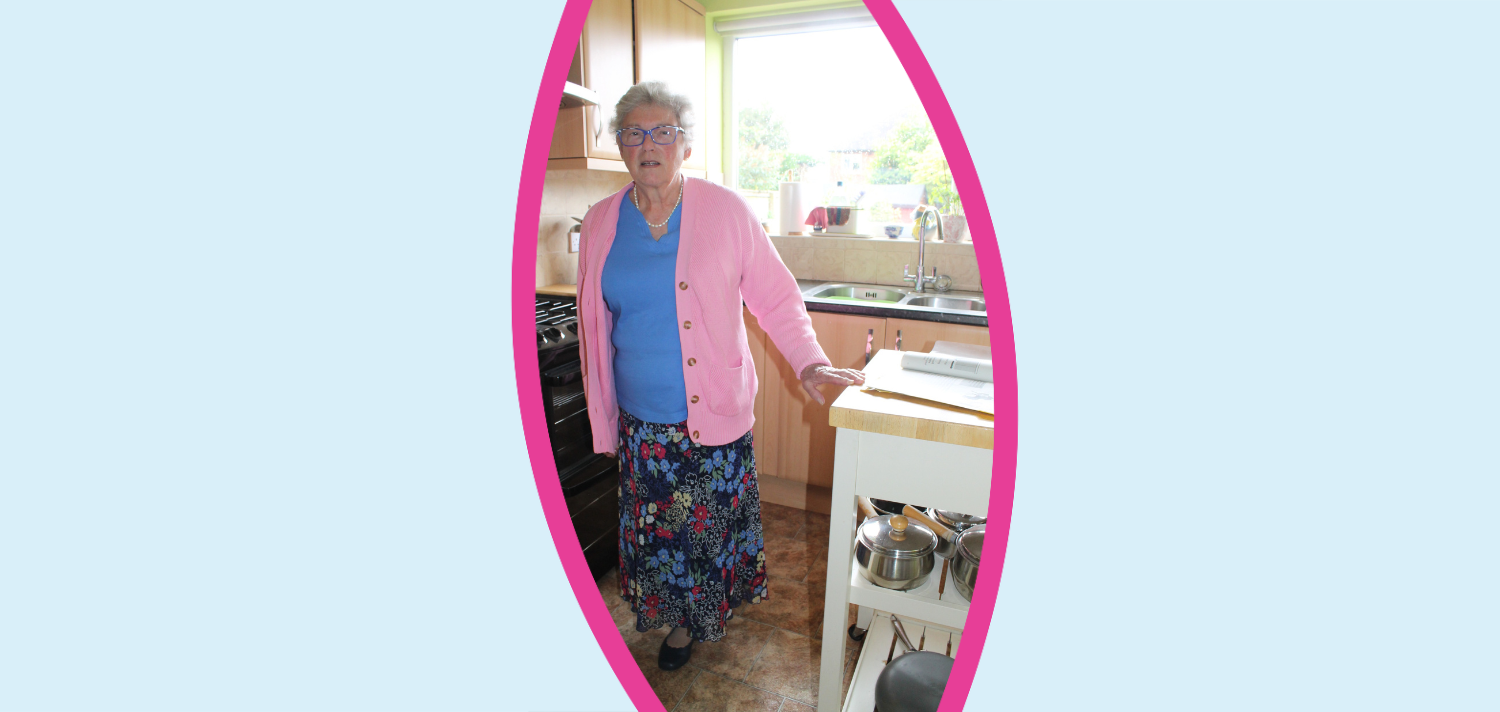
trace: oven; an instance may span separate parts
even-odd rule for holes
[[[577,329],[576,301],[573,297],[538,295],[536,306],[538,360],[544,410],[551,447],[570,518],[591,572],[595,579],[618,564],[618,481],[616,460],[593,452],[591,427],[584,395]]]

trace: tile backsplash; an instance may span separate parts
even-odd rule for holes
[[[783,261],[798,279],[845,281],[889,285],[910,285],[901,280],[904,265],[910,264],[911,271],[916,272],[917,244],[914,240],[901,240],[815,236],[771,236],[772,241]],[[979,271],[973,244],[928,242],[925,247],[925,267],[928,274],[936,267],[939,275],[949,275],[953,280],[952,290],[981,291]]]
[[[579,169],[547,170],[544,186],[539,227],[536,272],[537,286],[574,283],[576,279],[578,254],[568,252],[568,233],[575,222],[572,217],[583,217],[589,206],[612,194],[630,182],[629,173]]]
[[[917,252],[916,241],[818,236],[771,236],[783,261],[798,279],[832,280],[901,286],[902,265],[910,264],[915,271]],[[539,227],[536,273],[537,285],[570,284],[576,281],[578,254],[568,252],[568,233],[574,223],[572,216],[582,217],[590,205],[607,197],[630,182],[628,173],[578,169],[546,171]],[[929,275],[933,267],[953,279],[953,290],[981,291],[979,272],[972,242],[955,244],[930,242],[925,247],[925,261]]]

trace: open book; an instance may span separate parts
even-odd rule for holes
[[[901,368],[882,372],[866,381],[864,389],[896,393],[994,415],[993,365],[987,347],[937,341],[931,353],[905,352],[901,354]]]

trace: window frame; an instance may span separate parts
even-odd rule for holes
[[[791,12],[780,12],[757,16],[714,21],[714,30],[722,36],[721,89],[720,101],[723,139],[720,158],[725,186],[739,192],[738,167],[736,152],[738,144],[738,105],[734,99],[734,47],[737,39],[778,35],[808,33],[879,26],[862,2],[836,2],[823,6]]]

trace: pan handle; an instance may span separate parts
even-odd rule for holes
[[[935,533],[942,538],[950,542],[953,541],[954,533],[948,528],[929,517],[925,514],[908,503],[903,509],[903,514],[909,518],[914,520],[930,528]]]
[[[870,518],[878,516],[868,497],[858,496],[857,499],[859,511],[863,516],[863,518]]]
[[[902,644],[906,647],[907,651],[916,651],[917,647],[912,644],[906,632],[902,623],[893,613],[891,617],[893,627]]]

